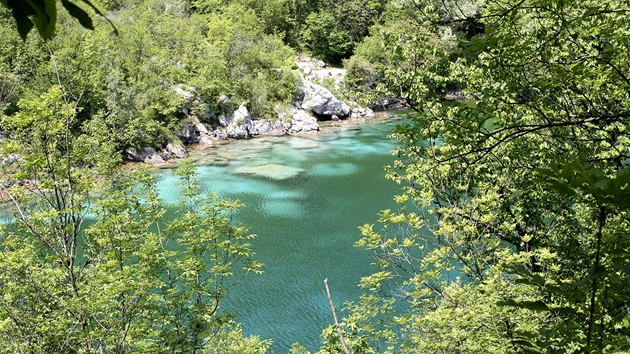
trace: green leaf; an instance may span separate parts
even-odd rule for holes
[[[62,0],[62,4],[67,11],[68,11],[70,15],[74,17],[79,21],[82,26],[88,29],[94,29],[93,25],[92,20],[88,14],[82,9],[73,3],[68,0]]]
[[[595,14],[599,11],[600,11],[600,7],[598,6],[588,6],[586,10],[583,15],[584,18],[588,17]]]
[[[600,265],[599,267],[592,269],[591,268],[590,275],[591,279],[597,279],[601,277],[606,271],[605,267]]]
[[[117,29],[111,21],[94,5],[88,0],[81,0],[82,2],[86,4],[95,11],[95,13],[99,15],[104,18],[109,23],[113,30],[116,35],[118,35],[118,33]]]
[[[517,345],[529,347],[533,347],[534,345],[531,343],[527,341],[523,340],[514,340],[511,342],[515,345]]]
[[[547,180],[547,184],[548,184],[550,188],[561,194],[565,195],[572,196],[576,194],[575,190],[565,183],[559,181],[553,180]]]
[[[496,302],[498,306],[507,306],[523,308],[535,311],[551,311],[551,309],[543,302],[539,300],[535,301],[520,301],[518,302],[514,300],[510,299],[509,300]]]
[[[619,266],[619,270],[620,269],[622,270],[628,274],[630,274],[630,265],[622,265],[624,266]]]
[[[555,311],[565,315],[572,315],[576,313],[576,310],[572,308],[568,307],[562,307],[558,308],[553,308],[552,311]]]
[[[96,7],[88,0],[81,0],[82,2],[86,4],[90,7],[99,15],[104,17],[104,16],[97,7]]]
[[[13,16],[16,21],[18,32],[23,41],[25,41],[28,34],[34,26],[32,22],[28,17],[28,16],[23,15],[19,12],[17,12],[14,8],[13,12]]]
[[[54,30],[56,23],[56,0],[43,0],[43,4],[41,0],[36,3],[34,1],[36,0],[27,0],[36,13],[37,14],[33,16],[33,20],[38,31],[44,40],[50,39]]]

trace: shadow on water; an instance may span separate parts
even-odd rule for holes
[[[395,119],[375,124],[366,124],[350,128],[338,127],[326,127],[326,132],[319,135],[259,138],[222,145],[198,152],[205,156],[194,156],[203,164],[198,168],[204,190],[217,192],[223,197],[238,199],[247,206],[237,214],[237,221],[249,227],[250,232],[259,236],[251,242],[258,259],[265,264],[265,274],[251,275],[228,293],[222,305],[224,311],[235,314],[237,321],[243,324],[244,334],[274,339],[274,352],[287,353],[293,342],[299,342],[312,351],[319,349],[321,331],[333,322],[323,282],[327,277],[336,307],[341,308],[343,302],[357,300],[362,291],[357,286],[360,278],[375,271],[371,265],[372,257],[368,251],[352,246],[360,237],[358,226],[368,223],[376,223],[378,211],[395,207],[392,197],[399,192],[397,185],[385,179],[383,166],[392,164],[394,158],[388,153],[395,145],[386,139],[396,123]],[[163,170],[159,187],[164,198],[169,199],[175,196],[175,178],[170,170]]]

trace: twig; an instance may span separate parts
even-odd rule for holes
[[[596,298],[598,287],[598,279],[595,275],[600,269],[601,246],[602,240],[602,232],[604,225],[606,221],[606,213],[604,207],[600,205],[599,222],[599,228],[597,234],[597,246],[595,262],[594,269],[593,280],[590,303],[589,316],[589,321],[588,323],[586,353],[590,353],[592,349],[591,347],[593,331],[595,324]]]
[[[351,353],[346,343],[339,325],[336,313],[335,307],[332,300],[327,280],[327,277],[324,281],[324,283],[326,288],[327,294],[330,304],[334,319],[334,322],[341,342],[344,348],[345,353],[347,354],[351,354]]]

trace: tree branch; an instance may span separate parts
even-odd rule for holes
[[[339,325],[336,313],[336,311],[330,292],[327,277],[324,281],[327,293],[333,315],[335,325],[341,342],[344,348],[345,353],[347,354],[351,354],[351,353],[347,345],[343,336],[343,334]]]

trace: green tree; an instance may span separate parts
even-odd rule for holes
[[[8,10],[1,6],[2,21],[9,27],[2,29],[7,35],[2,42],[1,69],[7,84],[18,81],[13,99],[4,104],[7,115],[17,111],[17,97],[38,94],[59,83],[56,72],[68,91],[82,96],[76,122],[94,121],[94,125],[116,131],[114,145],[122,151],[131,146],[137,147],[152,146],[158,148],[177,138],[181,120],[189,118],[181,110],[189,103],[174,91],[174,87],[184,85],[196,88],[199,112],[205,109],[220,113],[217,101],[222,94],[228,96],[238,105],[245,102],[253,117],[275,118],[274,108],[291,102],[298,78],[293,71],[294,51],[282,43],[281,32],[268,29],[254,10],[239,2],[214,9],[208,13],[186,13],[184,2],[176,1],[124,1],[112,14],[121,35],[113,36],[110,28],[101,21],[94,23],[94,30],[86,30],[64,11],[57,13],[57,24],[54,37],[45,42],[37,36],[30,36],[23,42],[10,26],[13,20]],[[255,11],[264,12],[284,9],[286,4],[280,3],[270,7],[259,6]],[[208,124],[219,124],[206,116]],[[51,51],[55,58],[56,64],[51,59]]]
[[[254,338],[244,338],[240,332],[225,334],[226,315],[219,312],[220,299],[236,280],[232,274],[241,265],[244,270],[240,274],[260,271],[260,264],[253,261],[246,230],[232,222],[232,215],[240,204],[203,196],[197,187],[194,166],[185,161],[177,171],[182,181],[182,203],[170,205],[160,200],[155,188],[156,178],[145,169],[138,169],[129,174],[118,172],[115,167],[119,161],[106,131],[92,124],[83,124],[80,130],[70,130],[79,108],[76,101],[58,87],[54,86],[42,96],[19,100],[20,113],[3,117],[2,127],[14,137],[3,141],[2,151],[5,156],[20,156],[11,164],[4,167],[2,188],[12,205],[7,209],[12,217],[4,226],[0,242],[0,333],[1,352],[70,353],[107,351],[117,353],[142,352],[198,352],[211,349],[215,334],[220,333],[235,345],[266,347],[264,342]],[[167,209],[178,216],[173,220],[165,219]]]
[[[351,57],[355,47],[368,33],[369,27],[378,22],[380,14],[384,11],[386,1],[372,0],[346,0],[348,1],[324,2],[317,12],[311,12],[305,19],[301,35],[302,40],[306,48],[310,50],[312,54],[320,57],[324,60],[336,64],[341,63],[342,59]]]
[[[460,37],[461,43],[445,52],[461,50],[458,55],[448,55],[446,78],[463,92],[457,100],[442,100],[443,94],[417,79],[442,73],[433,66],[425,67],[432,73],[417,72],[418,67],[402,68],[393,74],[409,78],[403,92],[416,109],[393,135],[402,145],[394,151],[399,160],[387,170],[389,177],[403,185],[399,210],[381,213],[382,231],[369,224],[361,228],[363,237],[359,243],[373,251],[382,270],[362,280],[362,284],[376,294],[389,294],[406,301],[409,307],[391,322],[400,336],[396,345],[402,352],[623,352],[628,350],[628,263],[628,151],[627,59],[628,9],[619,1],[567,3],[543,0],[499,2],[489,1],[475,19],[485,30],[484,36]],[[418,17],[439,38],[439,24],[453,23],[428,2],[418,7]],[[349,325],[358,321],[375,323],[364,315],[367,308],[377,311],[381,307],[365,301],[346,318],[347,333],[357,332]],[[398,49],[405,55],[414,47],[402,46]],[[370,333],[365,325],[359,327],[359,333]]]

